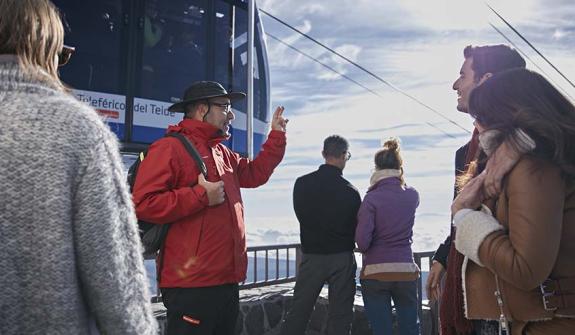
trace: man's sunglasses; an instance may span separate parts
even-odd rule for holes
[[[75,51],[75,47],[64,45],[62,49],[58,55],[58,66],[62,66],[67,64],[69,61],[72,55]]]

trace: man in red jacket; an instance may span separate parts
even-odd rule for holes
[[[166,136],[150,145],[147,155],[140,165],[133,193],[137,216],[141,220],[158,224],[171,224],[163,247],[158,258],[159,284],[167,311],[168,325],[168,334],[233,334],[239,309],[239,294],[238,283],[246,279],[247,262],[243,206],[240,188],[255,188],[267,182],[274,169],[281,161],[285,152],[287,119],[283,118],[283,106],[276,109],[271,124],[272,129],[258,156],[252,161],[233,152],[220,142],[229,138],[230,123],[235,117],[231,107],[231,101],[245,97],[244,92],[228,93],[219,83],[203,81],[192,84],[186,91],[182,102],[172,105],[168,110],[184,113],[184,118],[178,125],[169,127],[167,132],[179,132],[188,138],[199,152],[208,170],[207,180],[200,172],[196,164],[178,139]]]

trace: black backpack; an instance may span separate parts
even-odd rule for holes
[[[138,220],[138,225],[141,241],[144,248],[144,255],[146,258],[150,256],[155,256],[159,250],[163,247],[163,243],[165,239],[171,224],[156,224]],[[182,134],[173,132],[165,135],[165,137],[173,137],[178,139],[184,146],[186,150],[195,161],[199,169],[207,180],[207,169],[199,153],[190,141]],[[140,153],[137,160],[129,167],[127,179],[131,193],[132,192],[140,165],[147,155],[148,149]]]

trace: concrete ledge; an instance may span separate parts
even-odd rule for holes
[[[240,291],[240,311],[237,322],[236,335],[275,335],[279,334],[281,322],[291,307],[293,296],[293,283],[289,283]],[[306,332],[307,335],[325,335],[327,316],[327,288],[324,288],[317,301]],[[361,293],[357,292],[355,300],[354,314],[351,335],[371,335],[369,324],[365,315]],[[160,325],[160,334],[165,334],[166,324],[166,312],[162,303],[155,303],[153,307],[154,313]],[[422,334],[432,334],[433,324],[431,312],[428,308],[424,308],[423,315],[421,322]],[[398,334],[397,321],[394,314],[394,334]]]

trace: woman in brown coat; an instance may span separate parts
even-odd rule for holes
[[[457,250],[466,256],[462,270],[466,318],[470,319],[499,320],[501,329],[508,331],[511,324],[511,334],[575,334],[575,107],[541,75],[524,69],[515,69],[494,75],[473,91],[470,98],[470,114],[475,118],[480,134],[481,155],[468,170],[469,181],[452,205],[453,222],[457,229],[455,242]],[[506,139],[520,150],[529,151],[506,176],[503,189],[497,199],[485,199],[482,190],[484,175],[479,172],[491,153]]]

